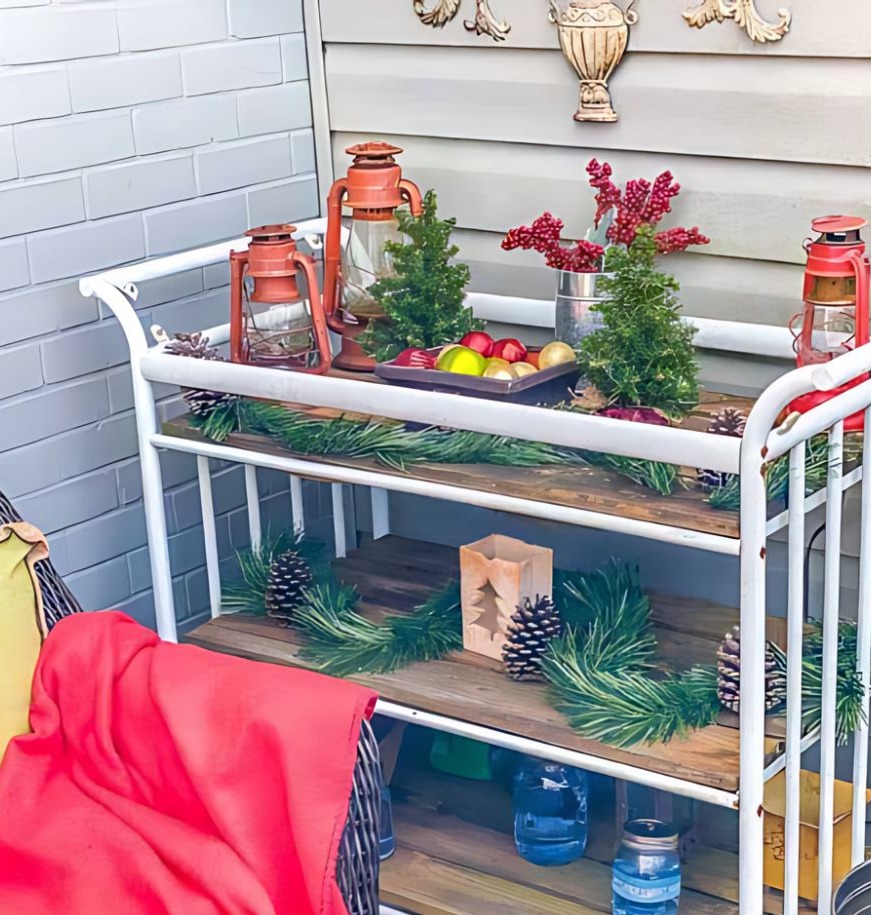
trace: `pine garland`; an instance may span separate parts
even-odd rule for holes
[[[208,417],[191,417],[191,423],[210,439],[221,442],[234,432],[264,435],[290,451],[304,455],[339,456],[351,458],[370,458],[400,473],[417,463],[448,464],[486,464],[520,467],[555,466],[599,466],[621,474],[633,481],[665,495],[672,493],[678,478],[677,469],[673,465],[582,450],[567,449],[533,441],[460,430],[426,429],[411,432],[398,422],[368,420],[362,421],[347,418],[317,419],[296,413],[277,403],[241,399],[230,404],[217,406]]]
[[[315,669],[334,676],[344,677],[361,672],[388,673],[415,661],[434,660],[462,647],[462,624],[458,583],[453,582],[431,596],[409,614],[389,616],[376,625],[358,612],[360,598],[355,589],[335,581],[325,560],[323,545],[296,535],[284,535],[275,539],[265,538],[258,550],[243,550],[237,553],[242,582],[225,585],[222,594],[222,608],[263,615],[270,568],[274,560],[289,549],[295,550],[310,563],[314,581],[311,587],[305,590],[300,610],[295,615],[291,626],[305,637],[302,658]]]

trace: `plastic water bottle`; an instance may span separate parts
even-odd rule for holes
[[[519,767],[514,778],[513,800],[515,845],[520,856],[534,864],[544,866],[564,865],[583,857],[587,840],[587,776],[583,771],[538,759],[526,758]]]
[[[653,819],[641,819],[625,823],[621,847],[613,865],[612,890],[612,915],[673,915],[677,912],[681,885],[678,833],[673,826]]]

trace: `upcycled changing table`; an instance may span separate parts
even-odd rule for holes
[[[831,893],[832,813],[836,752],[834,708],[843,491],[860,481],[869,457],[848,472],[843,467],[843,419],[862,409],[871,422],[871,380],[776,428],[778,415],[793,398],[813,390],[830,390],[871,370],[871,347],[866,346],[825,365],[790,371],[771,384],[753,404],[742,440],[708,435],[696,428],[644,427],[603,418],[387,386],[378,388],[377,415],[717,470],[741,476],[741,512],[714,512],[688,494],[661,498],[647,491],[604,484],[601,471],[582,469],[569,481],[552,469],[546,486],[536,484],[536,472],[488,468],[486,475],[448,467],[395,471],[357,461],[294,456],[251,436],[233,436],[221,445],[204,439],[182,419],[160,428],[153,387],[160,382],[342,411],[373,413],[373,387],[346,376],[318,376],[169,356],[161,344],[150,346],[133,308],[138,282],[223,261],[240,240],[118,269],[81,280],[81,292],[101,299],[120,320],[129,344],[155,602],[160,635],[177,638],[158,452],[167,449],[195,454],[198,462],[212,619],[190,636],[201,645],[278,663],[299,664],[293,633],[257,619],[221,615],[219,570],[209,460],[244,464],[251,540],[257,545],[261,536],[256,474],[258,466],[290,473],[294,525],[303,525],[300,477],[332,484],[338,572],[392,609],[401,609],[427,579],[451,565],[450,552],[392,537],[388,493],[409,493],[737,557],[741,607],[736,610],[666,597],[654,601],[657,626],[711,645],[734,621],[741,624],[742,700],[739,730],[716,725],[665,746],[616,749],[575,735],[544,700],[541,687],[514,684],[478,660],[459,656],[361,680],[380,690],[379,714],[586,769],[740,812],[739,885],[731,889],[732,906],[712,897],[704,868],[722,866],[707,859],[684,877],[687,912],[780,911],[762,887],[763,784],[785,768],[787,780],[785,912],[798,912],[799,775],[802,751],[818,741],[821,759],[820,912],[827,912]],[[589,855],[573,872],[531,874],[521,861],[486,847],[485,838],[445,817],[438,820],[450,832],[437,855],[426,837],[432,823],[400,810],[397,816],[398,852],[382,876],[382,910],[475,912],[475,898],[533,913],[607,911],[610,890],[605,868]],[[782,529],[788,533],[788,616],[785,622],[790,650],[785,752],[768,756],[764,713],[765,581],[767,539]],[[800,651],[804,619],[805,514],[826,503],[823,714],[820,730],[801,736]],[[695,319],[699,347],[760,355],[785,355],[790,351],[787,330]],[[853,760],[853,864],[863,860],[869,734],[867,720],[856,729]],[[370,486],[374,541],[360,551],[349,550],[341,487]],[[469,301],[479,317],[524,324],[523,315],[547,310],[547,303],[472,294]],[[804,497],[805,449],[810,437],[830,429],[828,488]],[[871,658],[871,563],[861,561],[857,666],[867,685]],[[769,518],[763,476],[765,465],[788,453],[790,471],[789,508]],[[862,499],[861,548],[864,557],[871,543],[871,492]],[[227,326],[205,330],[214,345],[227,341]],[[300,233],[323,233],[323,220],[299,224]],[[453,908],[439,909],[432,901],[441,885]]]

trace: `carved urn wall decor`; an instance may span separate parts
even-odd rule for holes
[[[562,10],[555,0],[550,0],[549,20],[558,26],[560,46],[564,55],[575,70],[580,80],[580,98],[578,110],[574,115],[576,121],[613,122],[619,117],[612,106],[608,85],[608,80],[622,59],[628,43],[629,28],[638,21],[638,14],[631,9],[635,0],[630,0],[625,10],[611,0],[573,0]]]

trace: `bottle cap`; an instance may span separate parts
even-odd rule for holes
[[[678,849],[678,832],[674,825],[653,819],[638,819],[624,823],[624,843],[640,848]]]

